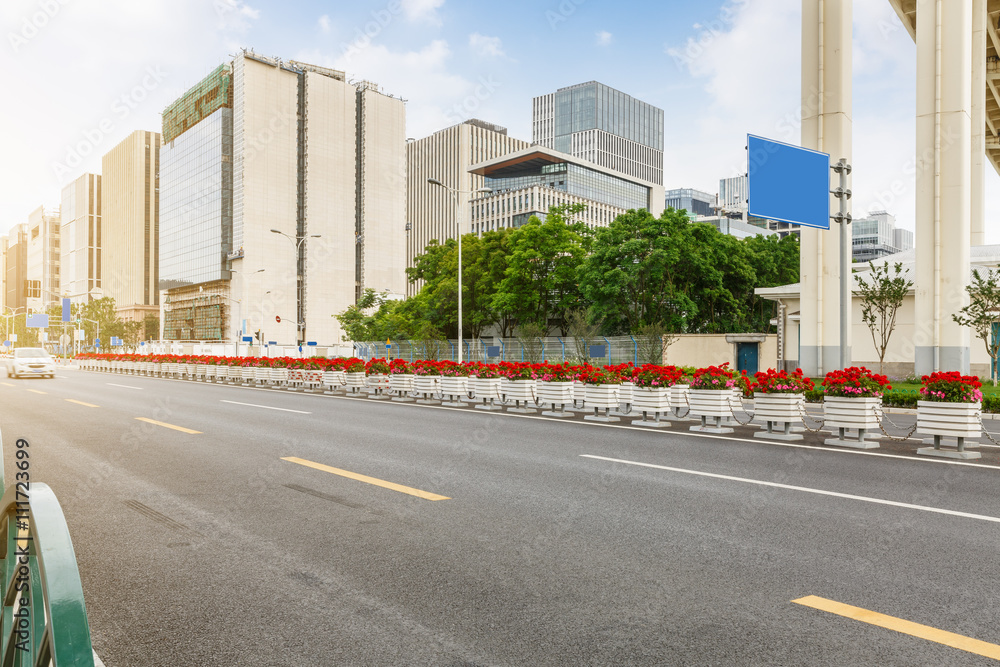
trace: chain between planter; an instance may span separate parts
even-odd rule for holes
[[[917,427],[916,423],[908,432],[905,436],[901,437],[893,436],[886,431],[883,424],[883,420],[888,423],[894,428],[900,429],[905,428],[897,425],[888,418],[880,405],[874,408],[876,416],[879,422],[879,428],[884,435],[894,441],[903,441],[908,440],[916,431]]]
[[[737,417],[733,408],[733,401],[738,398],[734,395],[730,395],[729,405],[730,411],[733,418],[739,425],[744,426],[750,425],[754,418],[754,414],[747,411],[743,405],[743,401],[742,396],[738,399],[740,403],[740,409],[750,417],[746,422],[743,422]]]
[[[825,419],[819,419],[819,426],[815,429],[810,427],[806,422],[807,414],[805,407],[805,401],[799,403],[799,408],[801,420],[804,428],[811,433],[819,433],[825,427]]]
[[[984,423],[982,422],[981,411],[977,413],[977,419],[980,424],[982,433],[995,445],[1000,446],[1000,442],[992,436],[986,428]]]

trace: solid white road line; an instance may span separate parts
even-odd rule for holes
[[[107,385],[112,386],[137,390],[142,390],[142,388],[138,387],[131,386],[112,383],[106,383]]]
[[[898,507],[992,522],[1000,524],[1000,517],[995,517],[893,501],[876,498],[777,483],[672,467],[586,454],[582,454],[581,457],[656,469],[693,475],[739,482],[835,497]]]
[[[298,410],[281,408],[277,407],[254,404],[240,402],[227,400],[221,400],[221,402],[265,409],[282,411],[303,414],[312,414],[311,412]]]

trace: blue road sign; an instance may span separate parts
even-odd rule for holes
[[[98,338],[96,339],[95,340],[95,347],[99,347],[101,346],[101,342],[99,338]]]
[[[61,322],[67,323],[71,321],[71,313],[70,298],[62,298],[62,313]]]
[[[317,346],[317,342],[313,341],[314,342],[307,342],[306,345],[309,346]]]
[[[10,347],[11,343],[9,340],[5,340],[4,342],[3,340],[3,346],[8,347]]]
[[[242,342],[253,342],[254,338],[253,336],[243,336],[242,338]]]
[[[494,358],[500,356],[501,352],[501,346],[486,346],[485,353],[486,357]]]
[[[589,356],[592,358],[599,358],[607,356],[607,345],[590,345],[589,348]]]
[[[748,215],[784,222],[825,229],[830,228],[830,158],[828,154],[770,140],[749,134],[747,141],[748,161]]]
[[[277,342],[275,341],[268,341],[267,345],[269,346],[273,345],[277,345]]]
[[[49,325],[49,318],[48,314],[34,314],[32,315],[28,315],[26,319],[26,326],[30,328],[47,328]]]

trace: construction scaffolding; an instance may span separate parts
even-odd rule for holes
[[[162,139],[165,144],[169,143],[202,120],[221,108],[233,108],[232,68],[230,63],[221,65],[162,112]]]

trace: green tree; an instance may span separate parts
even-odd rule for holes
[[[879,356],[879,373],[883,371],[884,359],[890,339],[896,324],[897,313],[913,283],[904,276],[901,263],[896,262],[891,273],[888,262],[877,265],[869,261],[870,271],[867,278],[861,273],[856,274],[862,309],[862,320],[869,328],[876,351]]]
[[[982,340],[992,361],[991,367],[995,368],[1000,350],[1000,336],[993,335],[994,327],[1000,316],[1000,273],[989,269],[985,277],[981,275],[978,269],[974,269],[972,283],[965,287],[971,301],[952,318],[957,324],[971,328],[978,338]],[[993,373],[993,384],[997,387],[997,376]]]
[[[562,334],[566,336],[570,313],[580,308],[583,303],[577,275],[579,266],[585,261],[590,243],[590,230],[584,223],[569,221],[569,217],[585,210],[584,204],[552,206],[543,222],[533,215],[525,225],[511,233],[504,277],[491,304],[498,313],[506,313],[522,326],[535,324],[546,333],[553,324]]]

